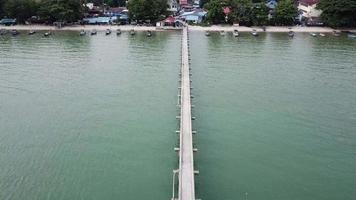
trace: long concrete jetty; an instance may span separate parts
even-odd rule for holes
[[[181,54],[182,58],[181,70],[180,105],[180,128],[179,133],[180,137],[179,156],[179,169],[177,170],[178,176],[178,200],[195,200],[195,191],[194,168],[194,161],[193,157],[194,155],[192,130],[191,97],[191,85],[190,76],[189,57],[188,34],[188,28],[184,26],[182,37],[182,50]]]

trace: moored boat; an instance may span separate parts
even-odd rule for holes
[[[117,35],[121,35],[121,33],[122,33],[120,29],[117,29],[116,32]]]
[[[14,30],[11,30],[11,34],[14,36],[16,36],[20,34],[19,31],[15,30],[17,29],[12,29]]]
[[[106,35],[110,35],[112,33],[111,29],[107,29],[105,33]]]
[[[95,29],[93,29],[90,34],[93,35],[97,35],[97,30]]]
[[[315,33],[311,33],[309,34],[313,37],[316,37],[318,35]]]
[[[132,36],[136,34],[134,29],[131,29],[130,31],[130,35],[132,35]]]
[[[28,35],[33,35],[37,32],[34,30],[30,30],[28,33]]]
[[[356,34],[349,33],[348,36],[349,38],[356,39]]]
[[[225,31],[221,30],[223,31],[220,31],[220,35],[223,36],[225,36]]]
[[[1,29],[0,31],[0,35],[6,35],[7,34],[7,30],[5,29]]]
[[[251,33],[253,36],[258,36],[259,35],[257,31],[254,29],[253,29]]]
[[[80,31],[80,36],[85,36],[86,34],[87,33],[83,30]]]
[[[289,37],[294,37],[295,34],[294,31],[289,31],[288,34]]]
[[[210,32],[208,31],[206,31],[205,34],[206,36],[210,36]]]
[[[49,31],[47,32],[45,32],[44,35],[45,37],[49,37],[52,33]]]
[[[337,31],[333,31],[333,35],[337,37],[341,36],[341,32]]]
[[[151,31],[147,31],[146,35],[147,37],[151,37],[152,36],[152,32]]]
[[[233,32],[233,36],[236,37],[240,36],[239,35],[239,31],[235,29]]]
[[[323,37],[327,36],[323,33],[319,33],[319,36]]]

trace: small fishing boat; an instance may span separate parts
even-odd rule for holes
[[[93,35],[97,35],[97,30],[95,29],[93,29],[90,34]]]
[[[337,37],[341,36],[341,32],[337,31],[333,31],[333,35]]]
[[[5,29],[1,29],[0,31],[0,35],[6,35],[7,34],[7,30]]]
[[[28,35],[34,35],[36,32],[37,31],[31,30],[28,32]]]
[[[16,29],[15,29],[11,30],[11,32],[12,36],[16,36],[20,34]]]
[[[236,37],[240,36],[239,35],[239,31],[235,29],[233,32],[233,36]]]
[[[83,30],[80,31],[80,36],[85,36],[86,34],[87,33]]]
[[[132,35],[132,36],[136,34],[134,29],[131,29],[130,31],[130,35]]]
[[[117,29],[116,34],[117,35],[121,35],[121,33],[122,33],[120,29]]]
[[[251,33],[253,36],[258,36],[259,35],[257,31],[254,29],[253,29]]]
[[[221,30],[223,31],[220,31],[220,35],[223,36],[225,36],[225,31]]]
[[[111,29],[107,29],[105,33],[106,35],[110,35],[112,33]]]
[[[309,34],[313,37],[316,37],[318,35],[315,33],[311,33]]]
[[[351,33],[349,33],[348,36],[349,38],[356,39],[356,35]]]
[[[47,32],[45,32],[44,35],[45,37],[49,37],[52,33],[49,31]]]
[[[205,34],[206,36],[210,36],[210,32],[208,31],[206,31]]]
[[[323,37],[327,36],[323,33],[319,33],[319,36]]]
[[[293,38],[295,34],[294,31],[289,31],[288,34],[288,36],[292,38],[292,36]]]
[[[152,36],[152,32],[151,31],[147,31],[146,35],[147,37],[151,37]]]

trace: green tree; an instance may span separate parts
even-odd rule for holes
[[[12,18],[16,18],[18,22],[22,23],[24,22],[31,17],[36,15],[38,10],[39,4],[34,0],[6,0],[3,5],[4,14],[8,17]]]
[[[134,20],[145,21],[149,21],[153,23],[162,19],[168,14],[167,11],[168,6],[167,1],[168,0],[130,0],[128,3],[129,14],[130,18]]]
[[[253,25],[258,26],[264,26],[268,24],[268,18],[269,8],[264,4],[266,3],[262,3],[258,4],[252,8],[251,16],[251,20],[253,24]]]
[[[4,15],[3,6],[3,2],[4,4],[3,0],[0,0],[0,17],[1,19]]]
[[[293,25],[295,21],[295,17],[297,16],[297,9],[294,4],[294,1],[292,0],[280,0],[275,10],[274,21],[276,26],[277,25]]]
[[[212,23],[215,24],[223,23],[225,19],[225,15],[223,11],[223,9],[226,5],[226,2],[225,2],[221,0],[210,0],[209,2],[205,4],[205,7],[208,11],[207,16],[207,20]]]
[[[118,7],[119,5],[119,4],[118,0],[107,0],[103,1],[106,2],[104,3],[111,7]]]
[[[329,25],[335,27],[352,27],[356,26],[356,0],[320,0],[319,4],[317,5],[317,9],[319,9],[323,11],[321,15],[322,19]]]
[[[251,0],[229,0],[228,3],[228,4],[231,8],[231,13],[229,14],[229,18],[232,22],[236,22],[242,25],[246,25],[248,26],[252,24],[251,19],[252,9],[253,5]]]
[[[78,20],[82,18],[83,14],[83,5],[81,0],[43,0],[39,9],[39,15],[50,22],[60,21],[63,22],[73,22]]]

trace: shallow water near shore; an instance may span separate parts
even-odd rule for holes
[[[152,38],[148,38],[141,32],[132,37],[127,32],[117,37],[114,31],[109,37],[100,31],[97,36],[80,37],[78,32],[67,32],[61,31],[46,39],[40,34],[29,36],[25,34],[15,37],[9,35],[0,37],[0,199],[153,199],[171,199],[172,170],[177,167],[177,156],[173,149],[178,141],[175,131],[179,126],[175,117],[178,112],[176,107],[180,61],[180,32],[155,32]],[[190,43],[194,104],[193,115],[197,117],[193,124],[198,133],[194,138],[199,151],[196,155],[196,167],[201,173],[196,179],[197,197],[206,200],[264,199],[319,200],[338,199],[351,200],[356,197],[356,99],[356,41],[345,36],[338,38],[330,36],[313,38],[308,34],[298,33],[292,40],[284,33],[268,33],[255,37],[243,32],[240,38],[235,38],[228,34],[222,38],[217,32],[206,38],[203,32],[190,32]]]

